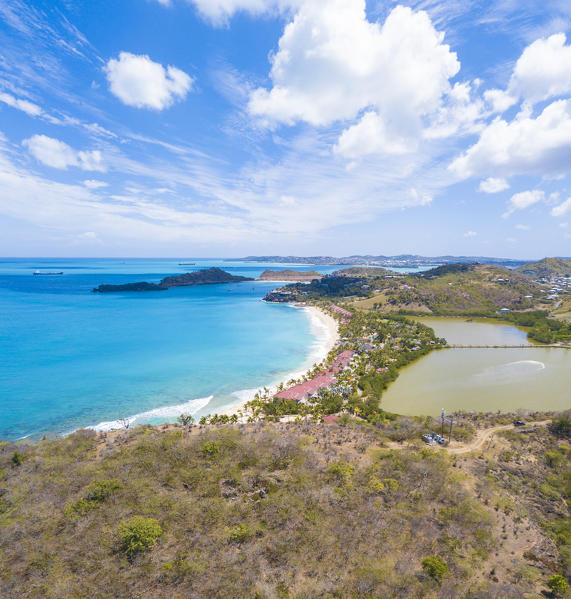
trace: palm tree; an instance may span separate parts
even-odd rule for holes
[[[193,416],[189,414],[181,414],[177,419],[179,423],[183,425],[184,427],[188,427],[189,428],[193,426],[195,422],[195,420]]]

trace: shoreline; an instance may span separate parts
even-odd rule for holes
[[[305,364],[301,370],[290,373],[286,376],[268,387],[271,392],[276,392],[280,383],[284,383],[294,378],[299,378],[311,370],[315,364],[320,364],[337,344],[340,338],[338,330],[338,323],[333,317],[325,312],[320,308],[313,306],[305,306],[291,305],[297,309],[301,309],[306,312],[312,331],[315,335],[318,346],[308,357]],[[221,415],[231,415],[243,410],[246,404],[252,400],[257,392],[261,391],[264,387],[234,392],[237,393],[247,393],[249,397],[239,398],[234,402],[223,406],[214,413]],[[321,329],[323,337],[319,345],[320,338],[316,330]]]
[[[98,432],[108,432],[124,430],[126,424],[136,426],[146,423],[136,421],[146,417],[165,418],[159,422],[152,424],[156,426],[172,423],[173,419],[184,413],[195,415],[202,412],[229,416],[243,410],[246,404],[254,398],[255,394],[263,390],[264,386],[254,388],[237,390],[231,393],[227,403],[214,407],[211,412],[207,412],[208,403],[213,399],[213,395],[203,398],[196,398],[182,404],[159,407],[140,413],[83,427]],[[314,341],[303,365],[297,370],[289,373],[265,387],[276,393],[278,386],[294,378],[300,378],[312,369],[315,364],[320,364],[339,341],[338,323],[333,316],[314,306],[309,306],[289,304],[291,308],[304,310],[309,322]],[[244,415],[240,417],[240,423],[246,419]],[[76,429],[62,435],[72,434]],[[232,401],[231,397],[237,398]]]

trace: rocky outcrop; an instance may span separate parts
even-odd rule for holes
[[[232,275],[227,272],[215,267],[207,269],[196,271],[179,275],[170,276],[162,279],[160,283],[137,282],[117,285],[103,284],[92,290],[95,292],[103,293],[118,292],[141,292],[166,290],[176,287],[215,284],[220,284],[236,282],[249,281],[254,280],[246,277]]]

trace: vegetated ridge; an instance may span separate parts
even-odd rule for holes
[[[158,283],[138,282],[115,285],[109,284],[102,284],[92,290],[95,292],[105,293],[114,292],[135,292],[156,291],[165,290],[176,287],[228,283],[246,281],[252,281],[253,279],[246,277],[233,275],[216,267],[205,269],[179,275],[170,276],[163,279]]]
[[[276,301],[291,301],[288,296],[301,300],[301,292],[306,302],[333,299],[349,301],[357,308],[368,309],[376,308],[385,311],[405,310],[445,315],[458,314],[481,314],[503,309],[533,309],[542,299],[538,286],[523,274],[501,266],[474,264],[450,264],[419,273],[405,275],[381,269],[353,268],[337,271],[308,286],[288,286],[269,294],[269,299]]]
[[[535,262],[528,262],[516,268],[516,270],[520,272],[534,276],[539,278],[543,277],[548,278],[555,276],[566,276],[571,277],[571,258],[545,258]]]

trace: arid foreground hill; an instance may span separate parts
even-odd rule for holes
[[[3,599],[214,598],[368,598],[517,599],[549,596],[548,582],[564,590],[571,562],[569,413],[551,425],[508,430],[484,437],[480,429],[510,423],[512,418],[487,415],[462,417],[451,450],[422,446],[419,433],[437,426],[429,421],[403,418],[373,427],[349,419],[341,425],[304,423],[274,424],[253,423],[239,427],[140,428],[104,438],[86,430],[59,441],[44,440],[36,445],[4,444],[0,447],[0,595]]]

